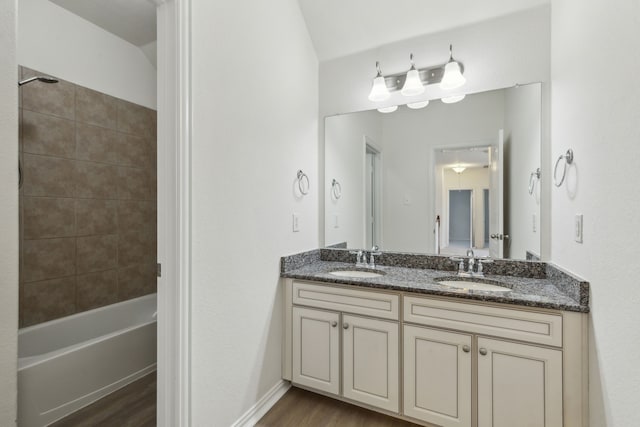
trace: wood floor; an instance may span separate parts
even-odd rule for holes
[[[156,426],[156,374],[155,372],[140,379],[69,416],[54,423],[50,427],[151,427]]]
[[[292,387],[254,427],[328,427],[332,426],[339,427],[420,427],[418,425],[355,406],[297,388]]]

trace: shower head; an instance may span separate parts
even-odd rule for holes
[[[18,82],[18,85],[21,86],[37,80],[41,82],[50,84],[54,83],[58,83],[59,80],[52,77],[44,76],[35,76]]]

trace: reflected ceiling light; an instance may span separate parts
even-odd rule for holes
[[[382,113],[390,113],[395,112],[398,108],[398,106],[396,104],[395,106],[391,106],[387,107],[379,108],[377,110]]]
[[[453,59],[452,52],[452,45],[450,45],[450,55],[449,62],[445,65],[444,74],[440,83],[440,88],[444,90],[449,90],[457,88],[463,85],[466,81],[465,77],[462,74],[461,67],[459,63]]]
[[[463,95],[458,95],[447,97],[442,98],[441,101],[444,103],[449,104],[458,102],[464,99],[466,95],[462,94]]]
[[[406,77],[401,93],[404,96],[415,96],[424,93],[425,89],[423,84],[420,78],[419,71],[415,67],[413,59],[413,54],[410,54],[411,69],[407,72]]]
[[[467,168],[459,165],[458,165],[451,168],[455,173],[460,174]]]
[[[373,81],[371,90],[368,97],[369,100],[375,102],[380,102],[385,100],[389,98],[390,94],[385,82],[385,79],[382,75],[380,67],[378,61],[376,63],[377,74]]]
[[[411,109],[420,109],[426,107],[429,103],[428,99],[427,101],[423,101],[411,103],[406,104],[407,107]]]

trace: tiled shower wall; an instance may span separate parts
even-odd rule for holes
[[[20,193],[21,216],[20,325],[24,327],[155,292],[156,284],[156,111],[61,80],[57,85],[34,82],[20,88],[20,151],[23,173],[23,183]],[[22,79],[41,73],[21,67],[20,72]]]

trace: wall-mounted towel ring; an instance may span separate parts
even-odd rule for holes
[[[298,186],[299,190],[302,195],[307,195],[309,191],[310,186],[310,182],[308,177],[302,170],[298,170],[297,175]]]
[[[531,172],[529,182],[528,191],[529,195],[532,195],[534,191],[536,182],[539,181],[541,175],[541,171],[539,167],[533,172]]]
[[[333,196],[336,200],[341,198],[341,195],[342,191],[340,183],[335,179],[333,179],[332,182],[332,194]]]
[[[572,149],[568,149],[565,154],[559,156],[555,164],[553,177],[554,179],[554,185],[559,188],[563,183],[565,179],[566,175],[567,166],[572,164],[574,159],[574,154]],[[562,176],[558,182],[557,174],[558,166],[564,160],[563,165],[563,169]]]

